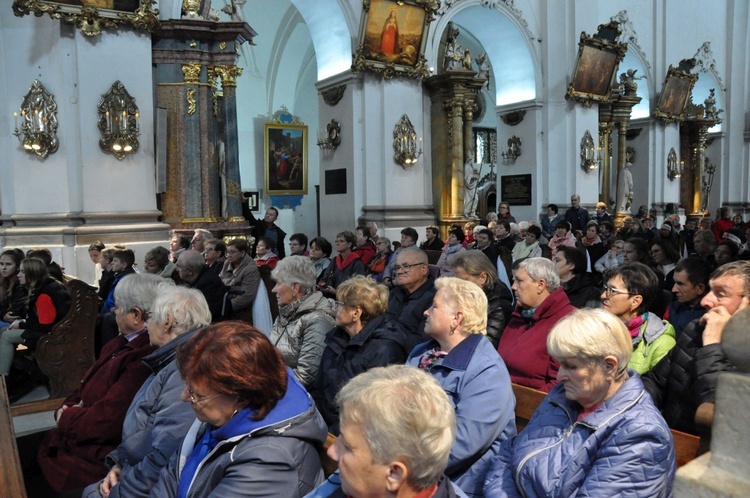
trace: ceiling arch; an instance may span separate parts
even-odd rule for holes
[[[299,12],[308,28],[314,46],[318,72],[318,81],[350,69],[352,61],[352,42],[359,18],[346,0],[290,0]]]
[[[494,10],[481,5],[480,0],[469,0],[455,5],[431,27],[429,51],[426,56],[432,66],[438,67],[437,56],[441,37],[448,23],[452,21],[470,31],[473,37],[477,39],[487,53],[491,64],[495,86],[496,105],[501,106],[535,99],[540,91],[537,82],[541,81],[538,72],[537,55],[530,44],[531,40],[527,35],[527,31],[520,26],[518,19],[502,10],[503,4],[499,4]]]

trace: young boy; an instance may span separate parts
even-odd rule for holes
[[[128,249],[118,249],[113,252],[112,258],[111,269],[114,274],[113,281],[106,300],[100,309],[100,314],[104,315],[112,312],[115,305],[114,292],[117,285],[120,280],[127,275],[134,273],[133,265],[135,261],[134,251]]]

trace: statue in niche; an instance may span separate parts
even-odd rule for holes
[[[630,207],[632,206],[633,196],[633,179],[630,170],[632,163],[628,160],[625,164],[618,178],[617,193],[617,212],[630,214]]]
[[[443,63],[443,71],[449,71],[465,69],[472,69],[470,56],[467,50],[457,43],[457,38],[460,32],[458,28],[454,29],[452,23],[449,22],[447,42]]]
[[[487,61],[487,56],[486,52],[475,59],[475,61],[478,67],[478,71],[477,78],[486,80],[482,88],[489,87],[490,79],[490,67]]]
[[[464,165],[464,179],[465,183],[464,202],[464,216],[468,218],[474,218],[478,203],[477,194],[477,189],[480,175],[480,171],[474,167],[474,153],[470,151]]]
[[[718,109],[716,105],[715,92],[715,88],[711,88],[708,98],[704,101],[705,113],[706,118],[713,119],[720,119],[719,114],[723,112],[723,109]]]
[[[230,3],[226,4],[221,10],[223,12],[229,15],[232,21],[241,22],[246,22],[243,12],[243,8],[247,0],[230,0]]]

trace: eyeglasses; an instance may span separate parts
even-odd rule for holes
[[[346,307],[346,305],[344,302],[338,301],[334,301],[333,304],[334,310],[338,311],[338,310]]]
[[[222,394],[219,394],[207,396],[197,396],[190,386],[185,382],[185,390],[187,391],[189,399],[192,405],[197,406],[200,404],[203,404],[211,400],[222,396]]]
[[[414,264],[410,264],[396,265],[394,269],[395,269],[396,272],[400,272],[402,271],[407,272],[413,267],[423,265],[426,263],[416,263]]]
[[[241,253],[239,252],[241,251],[233,250],[227,250],[226,253],[228,255],[232,255]]]
[[[216,252],[217,250],[213,248],[207,248],[209,247],[205,248],[204,247],[204,252]]]
[[[626,290],[617,289],[613,287],[610,285],[605,285],[602,290],[604,294],[608,296],[615,295],[634,295],[634,294]]]

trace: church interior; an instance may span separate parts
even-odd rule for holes
[[[729,0],[11,0],[0,6],[0,96],[4,118],[1,122],[0,248],[48,248],[65,273],[88,283],[96,279],[89,255],[91,243],[122,244],[135,252],[136,266],[155,245],[167,246],[172,234],[204,229],[225,240],[250,237],[252,222],[273,206],[279,213],[275,224],[286,232],[335,240],[339,232],[374,222],[379,234],[397,242],[403,230],[437,226],[445,240],[452,225],[482,220],[507,202],[516,221],[539,221],[552,203],[565,213],[575,196],[591,214],[603,202],[617,225],[644,206],[659,224],[670,215],[696,221],[729,207],[747,223],[750,211],[750,1]]]
[[[478,182],[473,197],[474,216],[482,217],[502,200],[509,201],[516,220],[536,220],[549,202],[565,208],[574,192],[589,210],[602,199],[616,212],[618,169],[623,169],[622,150],[630,150],[633,207],[644,205],[662,217],[666,203],[678,203],[683,217],[727,205],[744,215],[748,208],[748,71],[748,4],[728,1],[627,1],[437,0],[410,2],[343,0],[257,0],[226,2],[143,1],[121,8],[131,20],[113,23],[110,16],[84,14],[79,2],[23,1],[5,7],[0,44],[3,61],[0,89],[6,117],[0,125],[0,143],[6,153],[0,190],[0,247],[49,247],[66,272],[91,281],[87,249],[93,240],[126,244],[141,254],[156,242],[166,242],[170,230],[204,228],[224,234],[243,233],[242,205],[252,203],[261,214],[269,206],[280,208],[279,223],[286,231],[331,237],[364,221],[375,221],[386,236],[396,236],[403,227],[447,226],[467,218],[464,212],[464,165],[471,151]],[[597,76],[608,94],[604,98],[572,88],[579,60],[598,38],[597,29],[615,21],[619,32],[608,53],[620,61]],[[682,60],[691,60],[689,94],[680,113],[661,113],[660,98]],[[403,9],[401,60],[371,48],[392,8]],[[297,171],[282,184],[271,181],[282,151],[270,149],[286,133],[301,140],[302,148],[287,160]],[[45,154],[24,147],[24,129],[36,117],[56,142]],[[112,122],[138,141],[135,149],[117,154],[101,145],[111,139]],[[38,80],[54,106],[54,122],[34,114],[34,83]],[[447,72],[452,45],[466,58]],[[622,81],[632,82],[637,103],[627,98]],[[65,12],[58,15],[45,11],[52,3]],[[713,121],[704,122],[708,97]]]

